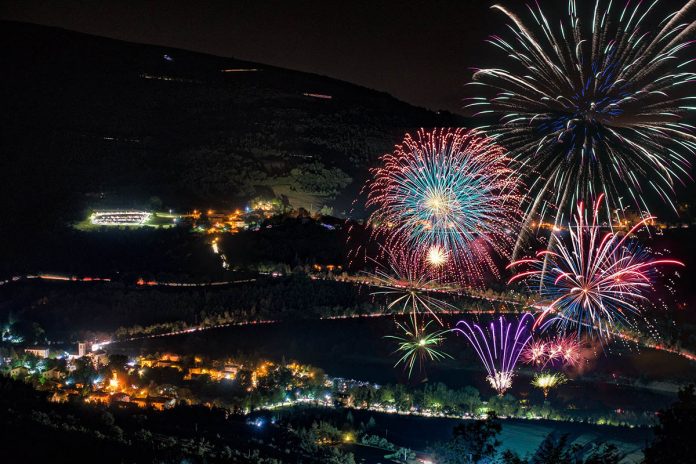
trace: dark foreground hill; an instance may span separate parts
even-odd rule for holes
[[[294,207],[333,207],[335,214],[347,209],[371,162],[398,142],[405,132],[421,127],[462,124],[457,116],[438,114],[400,102],[387,94],[321,76],[181,50],[117,41],[48,27],[0,21],[0,40],[4,43],[0,79],[2,155],[0,177],[4,223],[35,227],[72,219],[98,201],[125,206],[145,205],[151,201],[180,209],[192,207],[237,206],[257,195],[285,196]]]

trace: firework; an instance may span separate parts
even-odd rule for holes
[[[647,295],[653,288],[653,281],[657,268],[664,265],[684,265],[679,261],[668,259],[654,259],[644,250],[640,249],[636,241],[629,238],[632,234],[654,218],[648,217],[640,221],[623,236],[608,230],[603,233],[599,221],[599,209],[603,198],[601,194],[591,211],[592,217],[588,223],[582,201],[578,205],[573,226],[569,227],[569,244],[553,235],[548,249],[537,253],[536,258],[524,259],[511,263],[508,267],[524,266],[531,268],[512,277],[508,283],[520,280],[528,281],[531,287],[538,290],[542,299],[539,305],[543,314],[535,320],[538,325],[548,314],[553,313],[556,317],[552,324],[558,326],[562,333],[575,329],[579,335],[583,330],[604,340],[610,336],[618,322],[630,324],[629,316],[640,314],[640,304],[647,301]]]
[[[486,132],[511,151],[521,170],[534,174],[526,220],[529,224],[538,213],[543,217],[554,210],[556,225],[562,221],[558,210],[603,191],[608,193],[610,208],[622,208],[620,195],[628,195],[637,206],[644,207],[642,186],[651,189],[669,203],[675,181],[688,175],[691,156],[696,148],[693,126],[683,121],[685,115],[696,108],[689,93],[696,74],[688,71],[693,60],[688,50],[696,24],[691,18],[693,0],[655,25],[652,15],[665,10],[657,1],[641,2],[596,1],[586,17],[579,13],[575,0],[569,0],[567,23],[558,18],[547,18],[537,2],[536,7],[528,6],[533,27],[529,27],[517,16],[500,5],[492,6],[512,20],[510,39],[492,35],[489,41],[511,59],[509,67],[476,70],[472,84],[491,89],[491,95],[473,98],[468,106],[499,117],[499,123],[485,128]]]
[[[556,387],[567,382],[567,378],[563,374],[559,373],[540,373],[535,375],[532,381],[532,385],[542,390],[545,398],[547,398],[550,390],[551,389]]]
[[[398,349],[394,352],[402,354],[394,366],[395,367],[401,364],[408,370],[408,377],[411,377],[414,367],[417,363],[422,367],[428,361],[440,361],[452,357],[448,354],[438,349],[438,347],[445,339],[446,330],[430,331],[429,326],[433,321],[429,321],[420,327],[415,317],[410,317],[410,325],[397,322],[397,326],[404,334],[397,336],[385,336],[385,338],[392,339],[398,343]]]
[[[544,340],[539,339],[530,341],[521,354],[521,359],[523,362],[537,366],[542,366],[545,364],[547,357],[547,342]]]
[[[373,285],[379,289],[371,294],[383,296],[389,299],[387,310],[395,313],[410,314],[414,317],[423,314],[427,314],[432,316],[441,323],[438,313],[455,311],[456,307],[433,295],[438,293],[443,295],[457,290],[453,286],[442,284],[432,277],[426,259],[417,253],[398,250],[388,255],[389,267],[379,266],[374,273],[369,275]]]
[[[434,268],[438,268],[446,264],[448,259],[448,252],[438,245],[432,245],[428,250],[426,261]]]
[[[477,131],[451,130],[419,131],[414,138],[409,135],[394,151],[381,157],[381,167],[372,171],[374,177],[369,186],[367,206],[375,209],[369,219],[377,235],[385,239],[385,248],[418,250],[434,268],[445,268],[440,270],[440,276],[453,274],[467,283],[480,282],[484,268],[497,273],[491,253],[507,257],[514,241],[520,202],[518,181],[509,166],[510,162],[503,149]]]
[[[581,346],[576,337],[570,336],[566,337],[558,336],[549,340],[537,339],[530,342],[521,354],[522,361],[542,369],[549,365],[553,365],[565,367],[572,367],[577,365],[580,360],[581,352]]]
[[[501,396],[511,387],[515,368],[520,355],[531,338],[531,327],[534,322],[533,316],[526,312],[518,321],[507,322],[503,316],[490,323],[486,331],[477,324],[461,321],[457,323],[457,327],[453,330],[462,333],[468,340],[481,360],[488,374],[486,378],[490,385]]]
[[[558,360],[563,366],[570,367],[574,367],[579,363],[581,355],[581,346],[576,337],[557,337],[552,341],[549,359]]]

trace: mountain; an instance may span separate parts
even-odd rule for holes
[[[254,63],[159,46],[130,43],[43,26],[4,21],[0,23],[0,37],[4,45],[0,93],[3,104],[0,128],[3,155],[0,180],[5,223],[34,227],[72,219],[96,204],[135,206],[152,202],[175,208],[240,206],[254,196],[281,196],[295,207],[333,207],[336,213],[348,209],[376,158],[401,140],[405,132],[422,127],[463,125],[466,121],[449,113],[436,113],[401,102],[387,94],[326,77]]]

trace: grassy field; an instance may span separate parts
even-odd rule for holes
[[[287,197],[289,203],[295,208],[304,208],[310,211],[317,211],[323,206],[331,203],[331,201],[328,197],[320,195],[293,190],[291,188],[291,177],[285,178],[277,178],[267,184],[264,184],[264,186],[271,188],[275,196],[279,197],[283,196]]]

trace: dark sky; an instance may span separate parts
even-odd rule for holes
[[[493,0],[367,1],[220,1],[120,1],[30,0],[12,1],[0,0],[0,18],[62,27],[71,30],[136,42],[163,45],[226,56],[326,75],[387,92],[405,101],[434,109],[459,110],[464,93],[462,86],[471,76],[470,67],[480,65],[482,58],[494,49],[483,42],[488,34],[500,31],[504,23],[501,14],[488,10]]]

